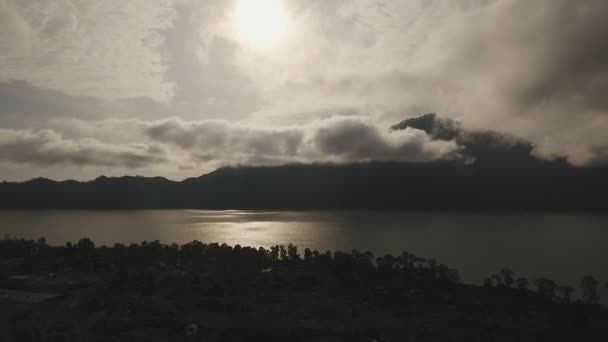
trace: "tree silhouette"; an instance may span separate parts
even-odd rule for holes
[[[527,278],[523,277],[520,277],[516,279],[516,285],[519,290],[524,291],[528,290],[529,282]]]
[[[569,303],[574,292],[574,288],[571,286],[560,286],[557,288],[557,292],[561,295],[561,299],[566,303]]]
[[[300,257],[297,251],[297,246],[294,245],[290,243],[287,248],[288,258],[291,261],[295,261],[300,259]]]
[[[379,271],[385,274],[389,274],[393,271],[393,267],[396,260],[391,254],[387,254],[383,257],[381,257],[376,260],[378,268]]]
[[[492,281],[494,282],[494,286],[499,287],[504,285],[502,281],[502,277],[498,274],[493,274],[491,277]]]
[[[280,247],[277,245],[273,246],[271,246],[270,251],[270,257],[272,262],[277,262],[279,259],[279,251]]]
[[[599,302],[599,296],[597,292],[597,288],[599,284],[598,280],[591,276],[584,276],[581,282],[581,285],[583,300],[588,305],[595,304]]]
[[[304,260],[307,264],[308,263],[312,262],[313,255],[311,250],[308,248],[306,248],[304,252]]]
[[[546,298],[551,299],[555,296],[555,291],[557,287],[557,284],[553,280],[545,278],[538,278],[536,281],[537,291],[540,295]]]
[[[509,268],[503,268],[500,272],[501,278],[502,276],[502,281],[507,287],[511,287],[513,285],[514,281],[514,272]]]
[[[96,246],[95,245],[89,238],[81,238],[76,245],[77,248],[82,249],[92,249]]]

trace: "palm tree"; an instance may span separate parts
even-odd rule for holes
[[[581,282],[581,288],[583,292],[583,301],[587,304],[592,305],[590,304],[595,304],[599,302],[599,296],[597,293],[597,286],[599,285],[599,281],[594,278],[595,277],[589,276],[584,276]]]

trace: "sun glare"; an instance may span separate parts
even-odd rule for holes
[[[244,41],[257,47],[269,47],[275,44],[282,38],[286,31],[287,27],[287,16],[282,5],[280,0],[238,0],[236,5],[235,14],[236,25],[239,34]]]

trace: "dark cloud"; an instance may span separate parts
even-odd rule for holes
[[[326,120],[322,120],[305,125],[276,129],[249,127],[224,121],[184,121],[176,118],[154,122],[142,123],[145,133],[156,141],[174,145],[186,151],[200,161],[212,161],[221,164],[247,163],[256,164],[273,164],[293,162],[355,162],[377,160],[423,161],[453,157],[458,148],[455,142],[433,141],[423,132],[416,130],[409,130],[391,133],[386,129],[381,129],[367,120],[351,117],[334,117]]]
[[[82,166],[108,166],[126,168],[139,168],[167,162],[167,152],[160,145],[132,144],[120,146],[107,144],[92,139],[74,140],[66,139],[52,130],[29,131],[0,129],[0,161],[18,164],[24,164],[40,166],[48,166],[62,164],[66,164]]]
[[[474,72],[475,77],[485,77],[480,72],[487,71],[486,77],[508,96],[509,103],[521,110],[512,114],[517,115],[547,101],[574,101],[580,112],[599,110],[605,114],[608,107],[608,102],[604,95],[608,89],[608,47],[605,43],[605,38],[608,33],[608,3],[601,0],[572,1],[566,0],[542,0],[538,1],[499,1],[473,15],[476,20],[468,22],[458,21],[448,28],[459,30],[449,35],[442,32],[446,40],[452,37],[451,44],[441,40],[437,42],[447,51],[446,67],[457,73]]]
[[[442,142],[432,141],[428,135],[419,131],[410,130],[389,132],[385,129],[382,130],[359,119],[347,118],[338,118],[330,121],[316,130],[313,134],[314,138],[314,144],[322,154],[341,157],[345,161],[369,161],[373,160],[380,161],[390,160],[401,161],[425,161],[456,157],[457,145],[452,142]]]
[[[258,163],[263,160],[269,163],[278,163],[291,160],[296,157],[303,141],[303,132],[296,129],[279,129],[275,130],[269,129],[252,128],[223,121],[185,121],[175,118],[166,120],[142,123],[145,132],[149,137],[158,142],[171,144],[189,152],[193,159],[206,162],[229,163]]]
[[[488,164],[514,166],[539,162],[538,159],[564,160],[566,155],[556,155],[548,156],[538,152],[532,142],[510,135],[488,130],[476,130],[466,129],[460,122],[440,117],[434,113],[430,113],[404,120],[397,124],[391,126],[391,130],[396,131],[412,128],[426,132],[432,140],[455,141],[461,148],[460,153],[467,163],[479,162]]]

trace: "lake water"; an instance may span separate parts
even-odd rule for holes
[[[0,212],[0,234],[8,233],[14,236],[34,239],[44,235],[50,245],[60,245],[68,241],[74,242],[83,237],[89,237],[98,245],[159,240],[164,243],[176,242],[180,244],[194,240],[265,247],[272,245],[294,243],[302,252],[305,247],[322,250],[371,250],[376,257],[388,253],[396,255],[405,250],[424,257],[432,257],[460,271],[464,282],[480,284],[482,280],[506,266],[532,279],[542,276],[577,287],[583,275],[590,274],[604,282],[608,281],[608,214],[466,214],[432,213],[336,212],[270,212],[248,211],[183,211],[61,211]]]

